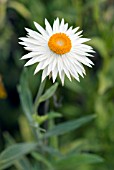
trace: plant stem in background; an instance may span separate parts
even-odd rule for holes
[[[44,81],[40,83],[40,87],[39,87],[35,101],[34,106],[34,113],[37,114],[37,109],[39,105],[39,99],[41,95],[42,94],[45,87],[46,82],[46,78]]]

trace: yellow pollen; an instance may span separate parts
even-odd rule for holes
[[[57,34],[53,34],[50,38],[48,42],[48,45],[51,50],[57,54],[60,54],[61,55],[69,52],[71,48],[72,47],[70,38],[64,33],[55,33]]]

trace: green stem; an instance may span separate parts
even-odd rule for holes
[[[39,99],[43,92],[45,87],[46,82],[46,78],[43,82],[41,82],[38,90],[34,104],[34,114],[37,114],[37,110],[39,106]],[[42,143],[40,139],[41,133],[40,132],[40,128],[38,124],[35,125],[35,123],[33,129],[34,127],[34,133],[37,140],[40,145]]]
[[[39,99],[43,92],[45,87],[46,82],[46,78],[43,82],[41,82],[39,89],[37,93],[36,99],[35,100],[34,107],[35,115],[37,113],[37,109],[39,105]]]

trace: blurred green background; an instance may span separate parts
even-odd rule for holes
[[[84,30],[83,35],[92,39],[88,44],[92,46],[96,52],[95,57],[91,59],[96,65],[91,69],[86,67],[87,76],[84,79],[80,78],[80,83],[73,81],[72,83],[66,80],[64,88],[60,85],[53,99],[49,104],[49,108],[50,108],[62,113],[63,117],[62,119],[58,119],[57,122],[67,121],[79,117],[91,114],[95,114],[97,115],[96,119],[89,124],[81,128],[75,132],[74,131],[60,138],[59,143],[60,147],[63,152],[67,152],[68,144],[70,142],[69,147],[79,146],[79,151],[90,153],[94,153],[103,157],[105,161],[99,164],[79,166],[78,170],[114,170],[114,90],[114,0],[16,0],[0,0],[0,151],[3,150],[6,144],[6,137],[9,133],[18,142],[29,141],[31,138],[29,131],[26,127],[26,122],[20,105],[19,96],[17,91],[17,87],[23,67],[25,61],[20,61],[21,56],[26,53],[18,43],[18,38],[27,35],[23,27],[27,27],[36,30],[32,22],[35,21],[44,26],[44,18],[47,18],[51,24],[56,17],[63,18],[71,25],[75,27],[78,26]],[[40,80],[41,74],[33,76],[34,65],[27,69],[29,70],[29,83],[34,99]],[[40,113],[44,114],[43,104],[40,107]]]

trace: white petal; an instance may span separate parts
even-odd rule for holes
[[[36,57],[34,57],[28,61],[24,66],[27,66],[32,65],[38,62],[37,60],[39,59]]]
[[[49,75],[52,70],[53,72],[53,70],[56,66],[57,60],[56,62],[56,57],[53,57],[53,62],[52,60],[51,64],[48,65],[48,69],[47,74]]]
[[[45,79],[47,75],[47,67],[43,70],[42,77],[42,83],[44,79]]]
[[[65,75],[64,71],[61,71],[59,74],[62,84],[63,85],[64,85],[64,81]]]
[[[83,72],[83,70],[77,65],[75,65],[76,70],[79,74],[80,75],[83,77],[84,77]]]
[[[86,42],[91,40],[92,39],[84,38],[80,38],[77,42],[77,44]]]
[[[46,32],[43,27],[41,27],[38,23],[34,22],[35,25],[37,29],[41,34],[47,38],[48,38],[48,36]]]
[[[78,32],[74,35],[76,36],[79,36],[83,31],[84,30]]]
[[[39,55],[39,52],[31,52],[25,55],[21,59],[28,59],[28,58],[31,58],[36,56]],[[41,53],[40,54],[41,54]]]
[[[66,32],[66,33],[68,36],[72,35],[72,25]],[[73,33],[73,35],[74,35],[74,34]]]
[[[53,30],[52,32],[52,28],[49,23],[47,19],[45,19],[46,30],[50,36],[51,34],[52,36]]]
[[[80,27],[77,27],[73,29],[72,32],[75,34],[79,28]]]
[[[44,55],[44,52],[43,51],[40,51],[36,52],[31,52],[25,55],[21,58],[21,60],[30,58],[42,55]]]
[[[60,56],[58,56],[57,61],[58,70],[61,72],[63,69],[63,64],[62,57]]]
[[[52,76],[53,82],[54,83],[57,77],[58,72],[57,65],[52,72]]]
[[[21,45],[27,46],[28,45],[24,42],[17,42]]]
[[[72,49],[72,50],[76,55],[80,55],[85,56],[87,55],[87,53],[81,50],[80,51],[77,47],[77,49]]]
[[[75,58],[71,57],[72,62],[76,65],[75,66],[79,67],[80,71],[82,71],[83,74],[86,74],[85,70],[82,64]],[[70,56],[69,55],[69,57],[70,57]],[[79,74],[80,74],[80,73],[79,72]]]
[[[86,57],[82,56],[84,57],[75,55],[75,57],[77,60],[85,65],[89,66],[87,67],[93,67],[89,64],[91,63],[88,63],[88,60],[87,62]]]
[[[75,67],[76,67],[73,61],[72,62],[72,58],[69,58],[67,54],[66,57],[63,61],[71,74],[74,75],[76,75],[74,76],[78,78],[76,79],[79,79],[78,76],[79,78],[78,73]]]
[[[57,63],[57,61],[56,56],[55,56],[52,63],[52,71],[54,69]]]
[[[66,59],[67,56],[66,55],[64,59],[62,56],[62,67],[61,71],[63,69],[66,75],[69,79],[71,82],[71,78],[69,70],[70,70],[71,64],[69,68],[69,64]]]
[[[68,27],[68,23],[66,23],[66,24],[62,26],[61,31],[65,33],[66,33]]]
[[[45,40],[45,36],[43,36],[37,32],[27,28],[25,28],[25,29],[31,37],[38,40],[43,40],[41,41]]]
[[[68,69],[64,66],[63,69],[66,75],[71,82],[71,77]]]
[[[53,61],[52,63],[48,65],[47,75],[49,75],[52,70],[53,63],[52,65]]]
[[[41,70],[42,70],[46,67],[53,61],[53,57],[51,57],[45,60],[40,62],[38,66],[36,68],[34,74],[35,74]]]
[[[23,47],[27,50],[37,52],[41,51],[46,52],[46,47],[44,46],[36,46],[38,47],[34,46],[30,46],[32,47]]]
[[[39,46],[31,43],[25,42],[19,42],[19,44],[26,46],[24,47],[33,48],[38,48]]]
[[[77,72],[72,69],[74,68],[71,68],[70,72],[72,76],[73,77],[78,81],[80,81],[78,75],[77,77]]]
[[[34,72],[34,74],[38,73],[41,69],[42,71],[42,69],[44,62],[40,62],[37,66]]]
[[[25,42],[27,42],[37,45],[39,44],[39,41],[32,38],[28,38],[22,37],[23,38],[18,38],[21,40]],[[41,42],[40,43],[41,45]]]
[[[59,19],[58,18],[54,21],[53,26],[53,31],[54,33],[59,32]]]
[[[90,46],[85,44],[81,44],[77,46],[84,48],[85,49],[94,49]]]
[[[64,32],[64,19],[62,17],[61,23],[59,27],[59,31],[62,32]]]
[[[87,62],[92,65],[94,65],[94,64],[89,58],[85,57],[86,62]]]
[[[95,53],[96,52],[92,49],[86,49],[81,47],[77,47],[78,50],[85,52],[91,53]]]

